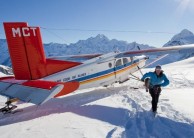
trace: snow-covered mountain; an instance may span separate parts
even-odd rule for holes
[[[186,29],[183,30],[178,34],[173,37],[172,38],[171,40],[164,45],[164,47],[172,46],[179,45],[190,44],[194,44],[194,34],[190,31]]]
[[[0,77],[8,76],[9,75],[13,75],[13,73],[12,68],[11,68],[7,66],[0,65]]]
[[[101,34],[100,34],[95,37],[91,37],[86,40],[80,40],[76,43],[68,45],[63,45],[54,43],[46,44],[45,43],[46,55],[49,56],[57,56],[74,55],[85,54],[102,53],[106,53],[111,52],[117,50],[122,51],[133,50],[137,50],[137,46],[138,46],[143,49],[147,49],[151,47],[152,46],[141,44],[135,43],[137,42],[128,43],[125,41],[121,41],[114,39],[111,40],[109,39],[105,36]]]
[[[80,40],[76,43],[70,44],[69,45],[63,44],[54,43],[44,44],[46,56],[48,57],[52,56],[56,56],[75,55],[83,54],[102,53],[106,53],[111,52],[117,50],[122,51],[133,50],[137,50],[137,46],[138,46],[142,49],[148,49],[152,47],[148,45],[141,44],[135,43],[137,42],[128,43],[125,41],[121,41],[114,39],[111,40],[109,39],[105,36],[101,34],[100,34],[95,37],[91,37],[86,40]],[[6,40],[2,39],[0,39],[0,50],[1,48],[0,55],[0,64],[10,66],[11,64],[7,47],[7,43]]]
[[[172,38],[170,41],[165,44],[164,43],[164,47],[173,46],[179,45],[194,44],[194,34],[188,30],[186,29],[183,30],[178,34],[173,37]],[[170,63],[177,61],[178,61],[189,58],[190,57],[194,56],[194,53],[190,53],[186,54],[171,54],[166,57],[158,62],[157,64],[161,64],[162,65]],[[155,66],[154,64],[151,66]]]

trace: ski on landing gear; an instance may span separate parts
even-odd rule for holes
[[[12,99],[8,99],[6,103],[5,102],[6,106],[0,109],[0,113],[1,112],[4,114],[12,113],[13,114],[19,111],[20,110],[13,110],[17,108],[17,106],[12,104],[12,103],[17,101],[19,99],[14,98]]]

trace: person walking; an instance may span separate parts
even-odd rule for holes
[[[145,82],[146,90],[147,92],[149,89],[149,92],[152,98],[152,111],[155,113],[157,113],[157,106],[159,98],[161,91],[161,87],[165,87],[165,86],[169,85],[169,81],[165,74],[160,65],[157,65],[154,72],[151,72],[145,73],[141,79],[141,81]]]

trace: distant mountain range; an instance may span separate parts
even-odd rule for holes
[[[143,49],[148,49],[152,47],[148,45],[139,44],[135,42],[129,43],[128,43],[125,41],[119,41],[115,39],[109,40],[105,35],[101,34],[100,34],[95,37],[91,37],[86,40],[80,40],[76,43],[68,45],[64,45],[55,43],[44,44],[47,57],[48,56],[55,56],[74,55],[86,54],[101,53],[106,53],[111,52],[117,50],[122,51],[137,50],[137,46],[138,46]]]
[[[86,40],[80,40],[76,43],[70,44],[69,45],[63,44],[54,43],[44,44],[45,52],[47,57],[57,56],[74,55],[85,54],[102,53],[106,53],[111,52],[116,50],[123,51],[137,50],[139,45],[140,49],[149,49],[154,47],[152,46],[141,44],[139,44],[135,42],[129,43],[125,41],[120,41],[115,39],[109,40],[105,35],[101,34],[100,34],[95,37],[91,37]],[[164,43],[164,47],[168,46],[181,45],[186,44],[190,44],[194,43],[194,34],[188,30],[185,29],[173,37],[170,41],[165,44]],[[11,62],[9,56],[7,47],[7,43],[5,39],[0,39],[0,64],[6,65],[7,66],[11,66]],[[193,54],[189,54],[181,55],[171,54],[171,55],[164,59],[158,63],[156,64],[165,64],[190,57]]]

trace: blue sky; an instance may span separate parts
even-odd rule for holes
[[[182,29],[187,29],[194,32],[194,0],[30,0],[0,0],[0,38],[5,38],[2,22],[16,22],[21,21],[27,22],[31,26],[38,26],[47,28],[49,29],[41,29],[43,41],[45,43],[53,42],[60,43],[74,43],[80,40],[86,39],[92,36],[94,37],[98,34],[104,34],[110,39],[117,38],[115,39],[131,42],[135,41],[139,43],[152,45],[158,47],[169,41],[174,34],[179,33]],[[48,28],[65,29],[77,29],[75,30],[51,30]],[[117,31],[141,31],[139,32],[115,32]],[[148,33],[150,32],[169,32],[167,33]],[[111,30],[109,31],[99,31],[101,30]],[[88,30],[97,30],[95,31],[86,31]]]

